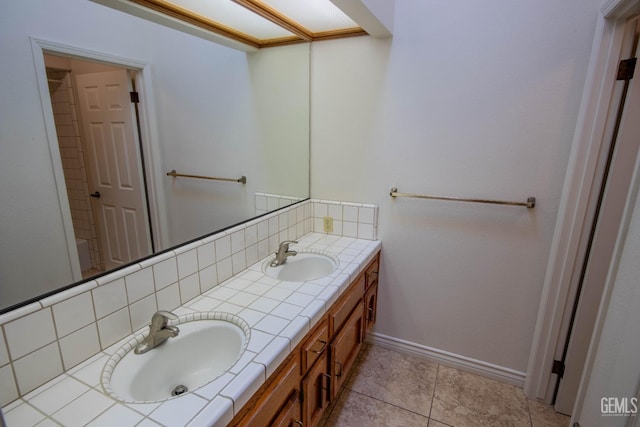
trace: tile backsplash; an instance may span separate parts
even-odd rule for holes
[[[377,238],[377,228],[378,210],[377,205],[330,201],[324,200],[312,200],[312,209],[313,231],[322,233],[324,229],[323,219],[331,216],[333,224],[333,232],[328,233],[341,236],[373,240]]]
[[[265,193],[255,193],[255,214],[260,215],[284,207],[288,206],[303,199],[303,198],[295,196],[280,195]]]
[[[158,310],[172,310],[195,298],[276,251],[280,241],[297,239],[311,232],[323,233],[323,218],[330,215],[333,219],[333,235],[373,240],[377,238],[377,206],[373,205],[317,200],[309,200],[269,214],[164,253],[7,313],[0,315],[0,406],[4,406],[91,357],[148,324],[152,314]]]

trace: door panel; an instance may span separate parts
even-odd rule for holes
[[[118,233],[106,233],[102,238],[103,246],[106,246],[106,250],[104,253],[107,259],[114,260],[120,263],[124,263],[125,258],[122,253],[122,247],[120,243]],[[100,229],[108,230],[113,229],[117,229],[117,216],[116,207],[107,205],[102,202],[101,210],[104,223]]]
[[[636,160],[640,146],[640,119],[640,73],[636,70],[636,75],[630,82],[620,121],[610,168],[606,181],[600,212],[596,221],[591,250],[587,263],[575,317],[573,329],[570,334],[565,361],[565,373],[559,384],[554,408],[559,412],[570,415],[573,409],[598,311],[613,254],[633,175]],[[636,58],[640,52],[640,48],[636,53]]]
[[[326,351],[315,363],[302,382],[302,388],[304,396],[303,411],[304,427],[314,427],[318,425],[326,408],[327,408],[330,402],[331,384],[331,378],[328,373],[327,356]]]
[[[97,210],[99,230],[106,268],[111,269],[150,254],[150,237],[141,169],[141,159],[139,153],[135,117],[129,97],[129,82],[126,69],[99,73],[81,74],[76,77],[87,152],[87,165],[91,183],[90,192],[99,191],[100,197],[92,200],[100,206]]]
[[[331,359],[333,384],[332,397],[337,397],[341,387],[356,360],[362,345],[363,339],[363,328],[364,315],[363,304],[358,304],[339,333],[335,337],[331,346]]]

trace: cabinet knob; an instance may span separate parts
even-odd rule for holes
[[[341,377],[343,372],[343,364],[341,362],[337,361],[336,360],[336,365],[338,365],[340,369],[339,373],[335,373],[336,377]]]

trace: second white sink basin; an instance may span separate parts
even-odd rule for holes
[[[276,267],[271,267],[270,264],[276,257],[270,257],[263,263],[262,270],[266,275],[279,280],[288,281],[308,281],[324,277],[334,272],[339,265],[339,260],[334,256],[324,252],[304,250],[298,250],[297,255],[288,257],[286,263]]]
[[[234,365],[246,348],[250,335],[250,327],[246,322],[237,316],[221,312],[210,312],[181,316],[172,324],[180,329],[178,337],[171,338],[161,345],[143,354],[134,354],[133,350],[146,334],[139,334],[128,342],[108,360],[103,370],[101,379],[103,387],[120,401],[140,403],[165,400],[200,387],[217,378]]]

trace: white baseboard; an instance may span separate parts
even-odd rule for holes
[[[400,352],[425,358],[441,364],[478,374],[493,379],[511,384],[521,388],[524,386],[526,373],[463,356],[434,348],[377,333],[369,333],[366,338],[366,342]]]

